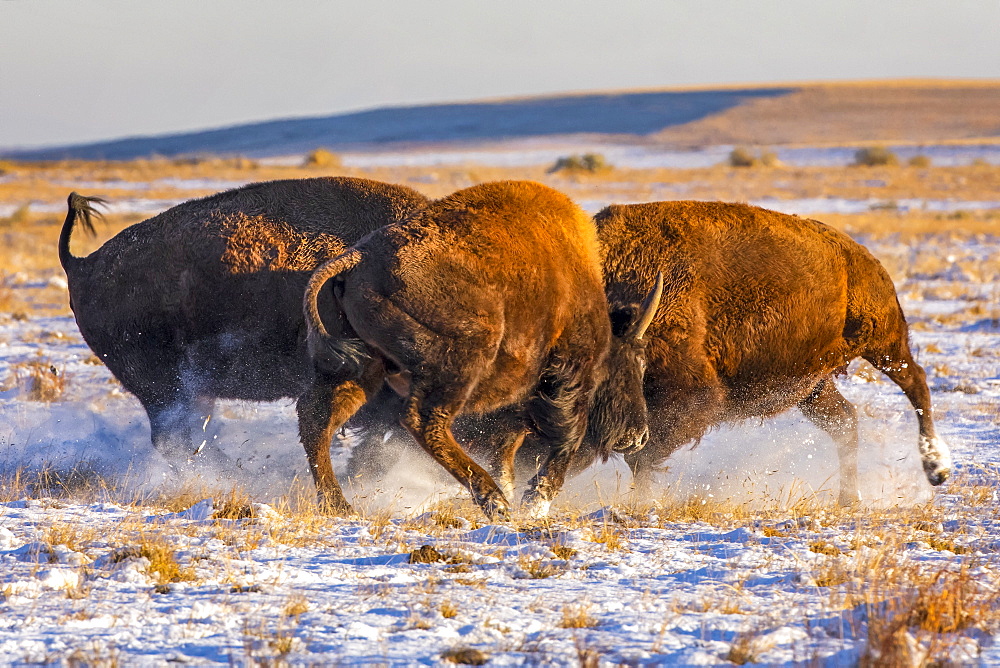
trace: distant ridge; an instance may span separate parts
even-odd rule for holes
[[[1000,80],[894,80],[593,93],[462,103],[385,108],[330,116],[267,121],[203,131],[128,138],[84,144],[0,152],[3,157],[26,160],[88,159],[93,160],[125,160],[145,157],[201,154],[238,155],[257,158],[305,153],[322,146],[333,150],[374,150],[435,144],[478,144],[546,137],[580,138],[690,148],[725,145],[845,144],[878,141],[909,142],[1000,141]]]
[[[155,156],[173,156],[196,153],[229,154],[262,157],[302,153],[322,146],[336,150],[383,147],[424,142],[475,142],[548,136],[589,134],[646,136],[670,126],[683,124],[729,109],[751,99],[788,94],[795,89],[772,87],[768,88],[613,93],[554,96],[503,101],[385,108],[333,116],[269,121],[196,132],[137,137],[83,144],[4,152],[4,157],[29,160],[80,159],[121,160]]]

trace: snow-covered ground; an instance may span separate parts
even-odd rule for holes
[[[345,166],[358,167],[417,166],[430,167],[471,163],[512,167],[554,163],[557,159],[570,153],[588,152],[602,154],[612,165],[637,169],[660,168],[687,169],[709,167],[727,162],[732,146],[722,145],[693,150],[676,150],[650,145],[598,142],[588,143],[575,140],[571,145],[564,139],[539,138],[508,141],[498,144],[434,150],[423,148],[360,152],[345,152],[342,157]],[[965,144],[891,145],[887,147],[904,162],[918,155],[926,156],[939,166],[967,165],[977,160],[1000,165],[1000,144]],[[780,161],[791,166],[844,166],[854,163],[857,148],[846,146],[825,147],[777,147],[772,150]],[[281,164],[283,158],[268,158],[263,161]],[[301,159],[297,156],[284,161]]]
[[[849,199],[838,197],[791,198],[793,199],[761,198],[747,203],[793,215],[852,214],[888,209],[903,213],[912,212],[947,213],[1000,209],[1000,200],[976,201],[957,199],[889,199],[881,198]],[[101,210],[111,214],[138,214],[150,216],[184,202],[184,198],[155,199],[144,197],[125,197],[116,199]],[[30,202],[31,212],[42,214],[65,214],[65,202]],[[617,201],[606,196],[594,199],[582,199],[577,202],[585,211],[592,214]],[[0,217],[12,215],[20,205],[9,204],[0,204]],[[649,198],[649,202],[676,198],[676,194],[666,190]],[[137,190],[159,184],[131,183],[129,188]],[[241,182],[228,182],[227,188],[238,187],[251,181]],[[85,191],[84,187],[77,185],[78,189]]]
[[[825,505],[838,484],[834,445],[797,413],[716,429],[697,448],[676,453],[660,480],[663,496],[630,505],[627,469],[614,462],[570,482],[549,524],[490,524],[468,504],[441,511],[434,503],[464,494],[421,455],[408,456],[384,480],[349,490],[365,519],[329,520],[288,505],[287,496],[310,492],[291,403],[221,403],[209,428],[212,440],[235,464],[225,472],[202,470],[202,483],[220,488],[238,485],[251,495],[250,518],[230,519],[221,493],[177,513],[131,499],[157,491],[176,500],[180,483],[149,443],[148,424],[136,399],[124,394],[82,341],[71,317],[0,319],[0,472],[7,487],[0,503],[0,664],[108,665],[221,664],[311,665],[354,664],[426,665],[487,659],[491,665],[710,664],[753,661],[779,665],[852,665],[869,651],[962,663],[1000,664],[1000,519],[997,515],[1000,461],[1000,238],[943,236],[912,241],[862,239],[892,272],[933,392],[938,429],[954,450],[956,480],[934,491],[920,471],[914,413],[895,385],[857,365],[839,385],[861,414],[863,443],[860,463],[865,510],[845,513]],[[14,486],[13,475],[44,470],[71,489],[101,478],[110,487],[104,492],[29,494]],[[31,365],[65,380],[65,389],[53,403],[31,400]],[[928,610],[927,591],[945,601],[960,589],[963,609],[939,616]],[[410,555],[425,545],[424,562],[410,564]],[[940,629],[928,621],[942,616],[955,622]],[[902,632],[886,634],[891,621],[901,619]]]

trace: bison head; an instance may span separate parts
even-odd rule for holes
[[[615,308],[610,314],[613,338],[607,361],[607,370],[604,382],[597,389],[591,409],[586,441],[588,446],[594,449],[606,459],[613,452],[625,453],[636,452],[644,446],[649,435],[646,404],[643,387],[646,359],[644,334],[651,323],[658,307],[663,288],[662,272],[641,304]]]

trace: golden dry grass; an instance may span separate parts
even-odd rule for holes
[[[600,621],[590,614],[592,606],[586,603],[581,604],[567,605],[563,607],[561,613],[560,628],[572,629],[591,628],[596,627]]]
[[[944,199],[960,195],[962,199],[992,201],[1000,190],[1000,166],[932,167],[832,167],[744,169],[723,165],[701,169],[619,169],[546,173],[546,165],[510,168],[471,165],[442,167],[344,168],[330,169],[296,166],[267,166],[248,160],[207,158],[199,160],[141,160],[126,162],[7,163],[7,177],[0,185],[0,205],[15,207],[15,213],[0,221],[0,320],[69,313],[63,274],[56,255],[56,244],[63,217],[62,213],[42,213],[24,205],[29,202],[46,202],[61,208],[70,189],[105,197],[112,201],[135,197],[176,201],[208,195],[229,183],[343,174],[411,185],[433,198],[479,182],[502,179],[530,179],[544,182],[576,198],[592,200],[596,197],[618,202],[692,198],[746,201],[768,197],[783,198],[833,197],[884,202],[883,208],[861,214],[816,216],[834,227],[867,237],[944,235],[959,239],[978,234],[1000,234],[1000,211],[960,211],[944,214],[899,211],[892,203],[902,199]],[[96,239],[79,232],[73,236],[73,253],[84,256],[125,227],[144,218],[137,214],[114,214],[98,225]],[[993,259],[965,269],[989,279]],[[905,267],[893,267],[894,258],[886,258],[891,273],[898,277]],[[207,180],[210,188],[192,186]],[[135,190],[135,184],[142,184],[149,189]]]

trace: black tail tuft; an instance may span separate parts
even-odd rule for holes
[[[93,237],[96,233],[92,220],[95,216],[103,219],[103,214],[94,208],[94,204],[107,205],[107,201],[99,197],[89,197],[80,195],[73,191],[67,199],[68,211],[60,236],[58,249],[60,261],[64,269],[68,271],[69,266],[77,259],[70,253],[69,243],[74,225],[79,222],[86,233]]]
[[[314,363],[323,371],[342,377],[345,373],[356,380],[362,376],[365,368],[370,361],[371,357],[366,346],[362,340],[355,338],[331,338],[325,340],[322,348],[313,354]]]
[[[103,214],[92,206],[95,204],[106,206],[108,205],[107,200],[99,197],[89,197],[80,195],[73,191],[68,198],[68,217],[73,215],[75,222],[79,222],[81,226],[88,235],[95,236],[96,232],[92,220],[95,217],[103,219]]]

